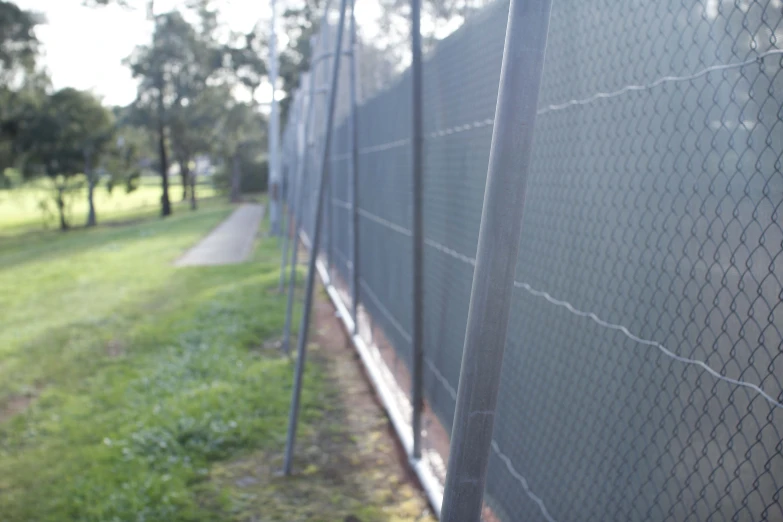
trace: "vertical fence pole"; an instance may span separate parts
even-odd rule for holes
[[[485,192],[460,376],[441,517],[442,522],[476,522],[480,520],[502,363],[510,311],[514,277],[519,250],[524,200],[530,162],[533,134],[552,0],[511,0],[510,5]]]
[[[296,282],[296,272],[298,261],[299,231],[302,227],[306,197],[305,178],[307,159],[309,147],[309,136],[314,116],[314,76],[312,72],[303,74],[302,83],[308,86],[302,90],[302,106],[308,107],[298,130],[300,138],[298,143],[300,156],[297,166],[297,190],[295,208],[295,221],[291,249],[290,272],[285,323],[282,345],[281,347],[285,354],[290,354],[290,340],[293,306]]]
[[[269,152],[269,174],[271,196],[269,200],[270,210],[270,233],[276,236],[279,232],[281,186],[279,156],[279,114],[275,91],[278,74],[278,58],[276,48],[276,0],[271,0],[271,11],[269,49],[269,77],[272,88],[272,95],[269,128],[268,144]]]
[[[423,243],[422,194],[422,153],[423,149],[422,132],[423,121],[422,108],[422,56],[420,22],[421,0],[411,0],[412,27],[411,32],[412,62],[411,70],[412,76],[412,204],[412,247],[413,257],[412,270],[413,274],[412,287],[413,300],[412,309],[412,402],[413,458],[417,459],[421,458],[421,420],[423,404]]]
[[[323,238],[325,249],[324,262],[326,266],[326,273],[328,278],[328,282],[331,283],[331,270],[332,266],[331,247],[331,196],[331,181],[329,175],[325,181],[325,204],[323,220],[325,231]],[[324,38],[324,42],[327,49],[331,41],[331,31],[327,22],[319,29],[323,32]],[[324,78],[329,78],[328,73],[330,66],[333,62],[329,63],[329,58],[323,59],[322,67],[324,74]],[[325,168],[330,172],[330,165],[327,164]],[[336,49],[338,55],[342,49]],[[328,155],[331,156],[331,150]]]
[[[326,240],[325,257],[327,268],[328,281],[331,285],[333,281],[333,269],[335,264],[333,252],[334,243],[333,232],[334,228],[333,189],[333,175],[328,175],[325,180],[327,184],[326,189],[326,205],[325,212]],[[327,169],[331,172],[333,165],[327,165]],[[332,155],[332,150],[329,154]]]
[[[290,225],[293,199],[292,195],[294,191],[295,177],[292,167],[293,163],[290,159],[296,154],[288,150],[287,159],[287,183],[285,183],[287,200],[282,213],[284,218],[281,220],[283,224],[283,243],[280,275],[278,287],[278,293],[282,293],[284,289],[288,245],[291,226]],[[300,117],[300,100],[295,97],[292,109],[292,117],[289,117],[287,128],[287,136],[292,136],[291,129],[292,124],[295,133]],[[286,144],[290,146],[290,141],[286,139]],[[296,133],[293,138],[296,144]]]
[[[329,172],[328,165],[329,153],[338,83],[338,76],[340,60],[342,55],[341,50],[347,0],[341,0],[340,11],[329,95],[320,175],[317,182],[318,189],[310,256],[308,267],[308,272],[304,306],[297,347],[298,357],[296,362],[295,377],[289,419],[288,432],[284,463],[284,474],[290,475],[292,468],[293,455],[306,354],[306,348],[315,279],[322,210],[323,210],[325,186]]]
[[[358,318],[359,282],[359,226],[358,213],[359,199],[358,142],[356,82],[356,56],[357,52],[356,41],[355,0],[351,0],[351,12],[349,41],[350,45],[350,95],[351,111],[350,122],[352,202],[351,216],[352,238],[352,280],[351,284],[352,298],[352,315],[354,326],[353,334],[358,334]]]

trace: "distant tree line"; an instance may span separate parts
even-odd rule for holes
[[[198,156],[206,156],[228,168],[232,176],[241,177],[242,166],[260,168],[260,158],[266,146],[266,121],[255,101],[241,101],[236,94],[239,88],[248,90],[252,100],[266,73],[260,34],[255,32],[218,39],[218,15],[208,1],[192,2],[186,12],[148,13],[155,27],[150,42],[138,46],[125,62],[138,82],[137,98],[127,107],[107,107],[91,93],[69,88],[53,91],[48,77],[38,64],[41,47],[34,29],[45,21],[41,15],[21,9],[11,1],[0,0],[0,188],[11,188],[12,184],[37,179],[46,180],[59,215],[60,228],[67,229],[70,225],[66,211],[68,195],[86,187],[89,209],[85,224],[92,227],[98,221],[93,200],[98,178],[105,178],[109,187],[121,185],[132,191],[146,165],[159,173],[161,184],[161,215],[166,216],[173,212],[169,173],[176,164],[180,174],[183,199],[189,199],[192,210],[197,208],[197,187],[193,167]]]

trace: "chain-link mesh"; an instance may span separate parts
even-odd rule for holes
[[[779,0],[662,0],[658,1],[558,0],[553,6],[511,315],[486,493],[487,520],[690,520],[783,521],[783,225],[781,221],[783,187],[783,3]],[[469,301],[502,54],[508,3],[492,4],[433,49],[424,62],[424,303],[425,398],[447,434],[451,429]],[[386,82],[383,90],[360,105],[358,115],[359,298],[381,337],[407,366],[411,360],[412,245],[411,222],[411,76],[406,72]],[[349,287],[352,265],[349,75],[341,71],[338,114],[329,166],[331,177],[322,250],[340,284]],[[312,224],[315,153],[307,165],[305,224]],[[431,423],[427,422],[427,447],[439,448]],[[317,115],[314,135],[319,142],[324,118]],[[321,88],[329,83],[326,67],[315,82]],[[361,71],[359,79],[378,77]]]

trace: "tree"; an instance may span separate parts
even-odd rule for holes
[[[187,197],[189,184],[190,206],[193,211],[197,208],[196,181],[195,172],[191,172],[191,165],[198,154],[213,154],[219,151],[215,144],[221,141],[221,131],[225,126],[225,120],[227,108],[230,104],[230,97],[224,88],[215,86],[207,88],[197,95],[187,106],[179,108],[171,117],[171,136],[172,148],[180,169],[183,180],[183,200]]]
[[[266,44],[262,39],[262,35],[257,28],[247,33],[239,35],[233,35],[232,42],[220,46],[217,51],[221,53],[221,67],[220,74],[226,83],[243,86],[253,96],[262,83],[267,73],[266,63],[263,57],[268,55]]]
[[[45,101],[48,82],[45,78],[30,77],[20,89],[12,89],[4,85],[0,85],[0,182],[6,168],[18,167],[21,160],[18,138],[38,112]]]
[[[156,130],[163,188],[163,215],[170,213],[168,173],[169,156],[177,162],[182,179],[183,199],[190,193],[192,209],[196,207],[195,180],[190,171],[190,166],[196,154],[211,153],[227,157],[234,163],[243,145],[256,144],[256,137],[265,133],[265,123],[258,110],[254,94],[262,84],[267,73],[265,61],[266,45],[262,32],[256,29],[243,34],[232,33],[219,39],[218,14],[210,0],[190,0],[184,13],[174,11],[157,16],[151,45],[138,47],[127,61],[135,77],[140,80],[137,99],[134,106],[137,113],[145,115],[146,123]],[[250,93],[251,103],[237,103],[234,93],[242,90]],[[258,151],[262,150],[265,144],[258,140]]]
[[[216,152],[223,160],[224,165],[230,165],[230,197],[233,202],[239,202],[242,176],[242,165],[252,163],[248,157],[252,155],[259,156],[266,142],[266,121],[254,104],[237,102],[230,96],[230,92],[225,88],[213,93],[217,103],[222,97],[224,110],[224,115],[219,124],[215,138]]]
[[[58,211],[61,230],[69,228],[66,206],[69,191],[74,187],[73,182],[77,175],[85,172],[90,180],[93,164],[104,155],[113,137],[113,115],[92,94],[71,88],[65,88],[48,97],[37,113],[32,116],[17,138],[18,148],[24,156],[24,172],[29,177],[43,174],[53,183],[55,204]],[[90,212],[94,223],[94,206]]]
[[[312,56],[312,51],[310,43],[311,37],[317,33],[322,12],[321,0],[306,0],[303,5],[291,6],[283,12],[283,20],[285,31],[289,38],[289,43],[280,53],[280,61],[279,74],[283,84],[282,87],[287,96],[281,101],[281,121],[286,121],[290,103],[293,98],[293,94],[299,85],[301,74],[309,69]]]
[[[207,79],[210,74],[212,57],[207,46],[200,40],[195,29],[176,11],[155,16],[155,28],[151,45],[138,47],[128,60],[133,76],[140,80],[136,104],[154,114],[155,130],[158,136],[158,148],[160,171],[162,182],[162,193],[161,204],[163,217],[171,214],[168,173],[169,169],[167,131],[171,123],[170,119],[190,103],[206,85]]]

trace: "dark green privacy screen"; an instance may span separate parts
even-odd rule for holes
[[[555,0],[553,8],[525,209],[522,237],[486,495],[491,517],[506,521],[783,521],[783,167],[783,5],[780,0]],[[502,1],[486,8],[428,52],[424,64],[424,279],[425,399],[448,432],[452,424],[493,124],[508,5]],[[358,114],[359,299],[405,365],[411,362],[412,239],[411,226],[411,81],[407,70],[377,85],[360,59],[360,103]],[[347,63],[341,72],[338,116],[329,165],[331,180],[324,220],[323,250],[336,278],[349,283],[352,269],[349,101]],[[313,227],[315,160],[306,154],[304,225]],[[323,99],[316,103],[314,151],[322,137]],[[328,83],[322,71],[316,85]]]

